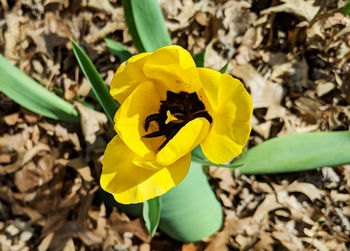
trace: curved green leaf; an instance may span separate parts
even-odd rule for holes
[[[344,16],[350,15],[350,0],[348,0],[344,7],[342,12]]]
[[[139,52],[150,51],[150,52],[164,46],[171,45],[171,40],[167,29],[165,25],[164,18],[157,0],[123,0],[122,2],[124,9],[126,21],[128,25],[129,31],[133,39],[135,45]]]
[[[221,73],[225,73],[228,67],[228,63],[226,63],[220,70],[219,72]]]
[[[151,199],[143,203],[143,217],[145,221],[145,224],[147,229],[151,235],[153,237],[155,233],[159,223],[161,206],[159,196],[155,198]]]
[[[193,58],[197,67],[204,67],[205,60],[206,50],[203,50],[203,51],[193,56]]]
[[[85,53],[74,40],[70,40],[73,47],[73,51],[79,64],[81,69],[86,77],[89,81],[92,87],[93,92],[112,124],[114,124],[114,115],[118,108],[119,107],[117,103],[110,94],[103,80],[100,76],[95,67],[91,61]]]
[[[200,164],[192,162],[189,172],[185,179],[178,185],[162,196],[161,197],[162,208],[159,228],[175,239],[186,242],[191,242],[198,241],[205,237],[212,235],[221,228],[223,217],[221,206],[210,186]]]
[[[335,166],[350,163],[350,131],[339,131],[335,132],[318,132],[290,135],[271,139],[250,149],[241,155],[240,157],[231,164],[242,164],[243,166],[239,168],[240,172],[246,174],[278,173],[302,171],[320,168],[326,166]]]
[[[128,51],[127,47],[122,44],[118,42],[108,38],[104,38],[104,40],[110,52],[114,55],[118,57],[119,57],[120,61],[123,62],[130,58],[133,55]]]
[[[26,108],[34,112],[49,118],[69,122],[78,123],[80,119],[77,110],[69,103],[63,99],[49,91],[10,63],[0,54],[0,91],[2,92],[17,103]]]

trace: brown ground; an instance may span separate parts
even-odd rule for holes
[[[276,175],[235,175],[232,179],[227,169],[209,167],[210,182],[222,203],[225,214],[225,227],[216,235],[201,242],[185,244],[173,240],[159,232],[152,240],[145,230],[140,219],[130,219],[125,215],[106,207],[96,195],[101,158],[106,144],[114,134],[103,113],[93,114],[78,105],[81,115],[96,119],[82,125],[57,122],[32,113],[16,104],[0,93],[0,250],[7,250],[143,250],[238,250],[348,250],[350,246],[350,165],[299,173]],[[248,146],[256,145],[269,138],[288,134],[315,131],[350,130],[350,20],[337,11],[346,1],[322,0],[244,0],[240,1],[216,0],[160,0],[173,42],[197,53],[207,48],[206,67],[219,69],[229,61],[228,72],[242,78],[250,91],[254,102],[253,131]],[[24,72],[70,102],[76,97],[91,103],[100,111],[98,103],[89,94],[91,87],[80,71],[68,40],[73,37],[85,49],[108,85],[120,61],[108,52],[102,38],[106,36],[127,44],[131,52],[136,53],[127,30],[120,1],[114,0],[80,0],[12,1],[0,0],[0,52]]]

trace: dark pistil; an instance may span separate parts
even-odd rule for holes
[[[204,105],[199,99],[197,93],[188,93],[184,92],[176,93],[168,91],[166,100],[161,102],[159,113],[149,115],[146,119],[144,127],[146,132],[148,131],[150,123],[154,121],[158,123],[159,130],[145,135],[142,137],[147,138],[151,138],[165,135],[166,139],[159,147],[158,150],[162,149],[176,134],[178,131],[190,121],[194,119],[199,117],[203,117],[207,119],[212,124],[212,118],[206,110]],[[172,121],[166,124],[167,116],[167,110],[178,120]]]

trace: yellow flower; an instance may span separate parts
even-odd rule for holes
[[[222,74],[214,70],[203,68],[197,68],[189,52],[178,46],[167,46],[159,49],[152,53],[142,53],[132,57],[119,67],[111,83],[110,93],[121,105],[115,116],[115,130],[117,134],[107,146],[102,163],[103,167],[100,181],[102,188],[113,195],[116,201],[124,204],[139,203],[161,195],[181,182],[187,174],[191,159],[191,152],[199,143],[206,158],[215,163],[222,163],[230,160],[240,154],[248,139],[251,128],[249,121],[252,113],[252,100],[240,81],[227,74]]]

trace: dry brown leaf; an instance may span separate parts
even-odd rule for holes
[[[7,164],[11,162],[11,155],[9,154],[0,154],[0,163],[3,164]]]
[[[319,80],[314,82],[317,84],[316,89],[316,93],[318,97],[320,97],[328,93],[334,89],[336,87],[334,83],[325,81],[326,80]]]
[[[16,14],[17,13],[7,12],[7,14],[5,18],[7,26],[12,28],[7,30],[4,35],[5,41],[5,45],[4,54],[6,58],[11,59],[18,59],[19,55],[19,50],[17,49],[19,44],[21,40],[21,34],[20,23],[21,17]]]
[[[86,37],[86,41],[89,43],[94,43],[103,38],[116,31],[117,30],[122,30],[125,26],[125,24],[120,22],[113,22],[109,23],[106,23],[108,24],[94,33]]]
[[[231,192],[235,183],[233,178],[232,175],[232,171],[228,168],[220,167],[210,166],[210,176],[221,180],[219,183],[221,189],[222,189],[228,192]]]
[[[96,9],[96,10],[105,12],[110,14],[112,13],[114,8],[113,7],[109,1],[110,0],[87,0],[86,2],[86,6],[92,8]]]
[[[50,232],[52,233],[47,234],[43,240],[42,240],[40,244],[37,248],[38,248],[38,251],[44,251],[48,250],[49,247],[52,239],[54,235],[54,232]]]
[[[39,143],[27,151],[24,151],[18,152],[18,158],[16,162],[12,164],[4,166],[4,167],[0,169],[0,174],[5,173],[12,173],[19,169],[20,168],[28,162],[35,156],[39,153],[43,151],[50,151],[49,145],[48,147],[47,145],[40,143]]]
[[[193,243],[186,243],[188,244],[183,244],[181,250],[182,251],[195,251],[197,250],[197,246]]]
[[[3,152],[8,152],[12,151],[19,150],[24,143],[30,136],[31,128],[29,127],[25,129],[20,133],[18,133],[14,135],[5,134],[0,137],[0,151]]]
[[[261,239],[256,243],[252,249],[252,250],[257,251],[263,250],[268,251],[273,251],[273,245],[275,242],[271,235],[264,232],[263,232],[259,235],[259,239]]]
[[[260,134],[264,139],[268,139],[270,135],[271,125],[272,127],[272,121],[268,121],[261,123],[258,120],[255,116],[254,113],[250,121],[253,129],[253,130]]]
[[[67,242],[62,251],[74,251],[76,250],[75,247],[74,243],[72,238],[70,238]]]
[[[15,183],[19,191],[23,193],[33,190],[33,189],[46,183],[52,179],[53,175],[52,171],[53,163],[52,159],[47,155],[41,159],[38,164],[38,169],[34,162],[30,162],[24,166],[21,170],[15,173]]]
[[[65,163],[65,165],[69,166],[75,169],[82,177],[86,182],[90,182],[94,180],[94,178],[92,177],[90,168],[85,162],[81,156],[80,157],[73,159],[70,160]]]
[[[347,194],[336,192],[338,191],[332,190],[334,191],[331,191],[330,195],[331,199],[335,202],[345,202],[350,204],[350,194],[345,193]]]
[[[253,216],[254,219],[258,222],[262,221],[270,211],[274,210],[281,207],[281,204],[276,201],[276,199],[275,195],[271,194],[267,194],[264,200],[258,207],[255,212]]]
[[[297,232],[295,228],[295,221],[290,221],[283,225],[276,225],[276,231],[272,231],[272,236],[281,242],[281,244],[290,250],[296,250],[300,251],[304,250],[304,247],[301,240],[296,236]]]
[[[317,239],[308,237],[302,237],[301,240],[311,245],[319,251],[329,251],[329,250],[325,244]],[[340,251],[340,249],[336,249],[338,250]]]
[[[293,14],[297,16],[299,16],[303,17],[308,21],[310,22],[316,15],[319,9],[319,6],[314,6],[315,1],[297,0],[280,0],[285,3],[277,6],[274,6],[267,9],[261,11],[261,14],[268,14],[280,12],[285,12]]]
[[[320,200],[323,194],[322,190],[319,189],[314,185],[310,183],[306,183],[297,181],[294,181],[294,182],[285,187],[278,191],[284,190],[282,191],[293,192],[298,192],[302,193],[308,197],[311,201],[314,201],[316,199]],[[277,188],[275,188],[277,191],[278,192]]]
[[[12,126],[21,121],[22,121],[19,117],[20,113],[17,112],[17,113],[12,114],[8,115],[3,118],[6,124],[10,126]]]
[[[109,223],[112,229],[115,229],[121,237],[125,232],[129,232],[136,236],[143,241],[147,243],[151,242],[151,237],[147,231],[144,227],[144,226],[140,219],[136,219],[132,221],[129,220],[126,215],[122,214],[119,214],[115,209],[110,216],[110,221]]]
[[[283,97],[284,93],[283,88],[279,85],[271,82],[263,78],[255,69],[252,65],[241,65],[243,66],[236,65],[231,72],[235,76],[241,78],[244,82],[250,89],[251,95],[253,102],[253,108],[268,108],[267,113],[265,116],[266,120],[285,116],[286,112],[285,108],[281,106],[281,101]]]
[[[96,137],[96,133],[98,133],[102,128],[102,127],[108,120],[105,114],[100,112],[94,111],[86,107],[78,102],[75,102],[75,106],[76,106],[80,114],[80,118],[82,130],[84,137],[85,141],[91,144],[95,143]]]

